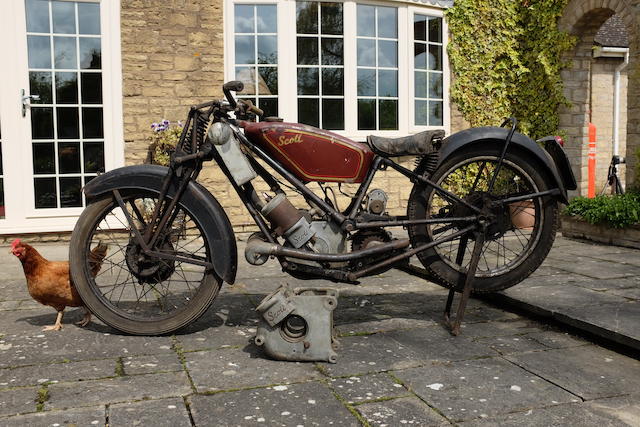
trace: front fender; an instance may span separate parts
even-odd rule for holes
[[[235,238],[231,224],[225,212],[213,195],[199,183],[191,181],[188,185],[182,197],[181,201],[190,212],[189,213],[200,222],[210,246],[209,250],[216,254],[212,258],[215,273],[227,283],[234,284],[237,267],[237,252]],[[160,192],[163,179],[168,173],[168,167],[153,165],[137,165],[119,168],[108,172],[95,178],[86,185],[83,190],[89,203],[94,199],[104,195],[116,189],[142,189]],[[176,191],[176,182],[170,185],[167,195],[172,198]]]
[[[495,127],[479,127],[465,130],[454,134],[444,139],[439,154],[438,167],[450,156],[457,151],[471,146],[475,144],[480,144],[490,142],[504,142],[508,136],[509,130],[505,128]],[[560,200],[568,204],[567,189],[564,181],[553,158],[543,149],[531,139],[521,133],[515,132],[512,138],[509,150],[519,150],[525,152],[535,162],[545,169],[553,183],[560,191]]]

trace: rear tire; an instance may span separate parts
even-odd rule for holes
[[[126,333],[137,335],[158,335],[170,333],[187,325],[199,318],[208,308],[218,294],[222,281],[211,269],[193,264],[152,257],[143,254],[136,246],[135,232],[129,225],[116,200],[111,194],[88,205],[78,220],[70,241],[70,264],[72,280],[87,308],[107,325]],[[166,235],[158,246],[161,252],[169,254],[179,252],[183,255],[210,262],[214,252],[204,233],[192,208],[181,201]],[[122,189],[121,195],[140,233],[144,234],[145,222],[153,208],[158,195],[156,191],[137,189]],[[97,267],[90,253],[100,242],[109,245],[108,251],[95,276],[91,273]]]
[[[558,205],[556,200],[550,196],[533,200],[535,221],[532,227],[524,229],[513,225],[508,208],[504,210],[505,224],[502,230],[502,236],[485,241],[478,269],[473,282],[473,293],[489,293],[505,289],[515,285],[523,280],[539,267],[546,257],[553,244],[557,230]],[[431,175],[430,180],[462,198],[469,197],[468,201],[473,199],[472,193],[482,192],[484,181],[487,189],[491,167],[496,164],[500,156],[500,144],[487,143],[482,146],[476,146],[453,154]],[[541,173],[545,170],[517,152],[508,152],[497,181],[502,184],[496,186],[490,196],[498,198],[516,194],[527,194],[551,189],[548,178]],[[419,253],[417,257],[438,284],[461,291],[474,242],[471,234],[461,266],[455,263],[460,238]],[[465,216],[471,213],[463,213],[450,202],[441,197],[433,188],[418,184],[413,187],[408,206],[408,219],[419,219],[452,216]],[[448,224],[425,225],[409,227],[409,234],[413,248],[464,228],[449,226],[448,230],[442,231]],[[467,179],[470,174],[474,177],[480,175],[475,183],[477,187],[473,189],[475,179]]]

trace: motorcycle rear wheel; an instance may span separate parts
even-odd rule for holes
[[[109,195],[92,203],[83,211],[73,232],[70,247],[70,257],[72,280],[87,308],[106,324],[124,332],[135,335],[162,335],[178,330],[199,318],[208,308],[219,292],[222,282],[211,269],[193,264],[145,255],[137,243],[136,234],[113,196]],[[210,262],[213,251],[192,209],[181,201],[177,206],[171,221],[167,226],[167,231],[155,248],[168,255],[179,255]],[[158,193],[150,190],[131,189],[121,191],[123,201],[139,232],[143,236],[158,199]],[[108,245],[107,253],[102,261],[94,278],[96,265],[95,258],[91,253],[100,243]]]
[[[557,231],[558,203],[553,197],[533,198],[528,209],[514,203],[501,214],[504,219],[502,228],[484,243],[482,253],[473,283],[473,292],[477,294],[494,292],[508,288],[521,282],[540,266],[551,248]],[[447,190],[472,203],[488,188],[491,172],[500,158],[500,146],[488,143],[452,155],[434,172],[430,179]],[[508,152],[493,191],[488,197],[499,198],[550,190],[549,178],[541,173],[542,169],[518,152]],[[462,237],[419,253],[418,258],[438,284],[461,291],[474,244],[473,235],[467,235],[468,241],[462,265],[457,265],[457,254]],[[416,184],[413,189],[408,204],[408,218],[419,219],[452,216],[465,216],[470,214],[438,194],[434,188]],[[413,248],[457,231],[464,227],[443,224],[409,227],[409,233]],[[531,227],[522,228],[515,225],[514,213],[521,210],[534,217]]]

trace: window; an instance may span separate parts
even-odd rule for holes
[[[393,1],[371,3],[349,0],[345,2],[277,0],[227,0],[226,31],[234,36],[228,39],[225,54],[226,78],[244,80],[246,89],[240,96],[254,100],[270,115],[276,113],[286,121],[303,123],[333,131],[355,139],[361,139],[371,133],[393,136],[406,134],[432,128],[448,128],[448,67],[446,53],[446,25],[441,7],[414,5]],[[268,110],[262,106],[274,105]]]

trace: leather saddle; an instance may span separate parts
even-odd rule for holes
[[[421,132],[417,134],[398,138],[388,138],[371,135],[367,137],[367,142],[374,152],[385,157],[415,155],[423,155],[435,151],[434,142],[443,139],[445,134],[444,130],[431,130]]]

